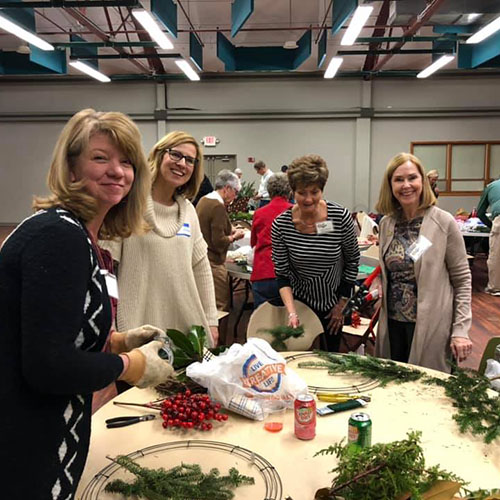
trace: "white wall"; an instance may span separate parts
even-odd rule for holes
[[[221,143],[205,152],[216,154],[235,154],[247,180],[259,180],[247,158],[263,159],[274,171],[297,156],[313,152],[323,156],[331,169],[330,179],[325,189],[326,197],[344,204],[351,209],[372,209],[377,200],[380,180],[389,158],[401,151],[409,151],[410,141],[435,140],[451,141],[499,139],[500,111],[498,77],[461,79],[440,79],[425,81],[405,79],[365,81],[342,79],[330,81],[308,78],[266,78],[207,80],[195,83],[178,80],[161,84],[150,82],[127,82],[104,85],[83,82],[59,83],[13,83],[0,81],[0,223],[16,223],[29,214],[32,195],[46,193],[45,179],[53,146],[64,123],[74,112],[86,107],[126,112],[138,122],[147,152],[164,131],[184,129],[200,139],[207,135],[216,135]],[[464,198],[440,196],[439,205],[453,212],[460,207],[469,209],[477,203],[477,197]],[[155,120],[155,110],[167,107],[167,122]],[[361,108],[367,108],[368,114],[362,113]]]

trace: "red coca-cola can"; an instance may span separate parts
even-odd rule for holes
[[[300,395],[295,399],[294,406],[295,425],[294,425],[296,437],[303,440],[309,440],[315,438],[316,420],[316,404],[314,398],[308,394]]]

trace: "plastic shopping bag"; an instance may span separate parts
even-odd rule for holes
[[[492,359],[487,359],[487,366],[484,374],[487,378],[491,379],[491,388],[499,392],[500,392],[500,362]]]
[[[208,389],[210,397],[218,401],[227,409],[256,420],[262,420],[269,414],[285,406],[291,409],[297,395],[307,393],[307,384],[292,370],[286,367],[286,360],[277,352],[265,340],[257,338],[250,338],[244,345],[234,344],[225,352],[207,361],[205,356],[203,363],[196,362],[187,367],[186,374],[196,382]]]

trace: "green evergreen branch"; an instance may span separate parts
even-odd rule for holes
[[[335,499],[338,494],[346,500],[372,500],[376,498],[393,499],[410,493],[412,500],[420,500],[423,492],[427,491],[432,484],[438,480],[448,480],[463,484],[463,481],[454,474],[436,467],[426,468],[423,451],[420,445],[420,439],[421,433],[417,431],[410,431],[405,440],[384,444],[376,444],[370,447],[360,449],[338,443],[316,453],[316,455],[333,454],[337,456],[337,465],[331,472],[336,474],[332,484],[331,488],[318,490],[315,498],[325,500]]]
[[[138,497],[150,500],[229,500],[235,497],[232,490],[239,486],[254,484],[254,478],[242,475],[235,468],[231,468],[227,476],[221,476],[217,468],[211,469],[208,474],[203,473],[200,466],[196,464],[182,464],[167,470],[162,468],[152,469],[140,466],[127,456],[119,456],[112,460],[136,476],[132,484],[119,479],[110,482],[105,486],[105,491],[113,493],[119,493],[126,497]]]
[[[262,328],[257,331],[269,334],[274,338],[270,345],[277,351],[283,351],[287,350],[287,347],[285,341],[291,338],[298,338],[304,335],[304,325],[300,325],[296,328],[288,326],[281,325],[270,329],[266,329]]]
[[[352,353],[343,355],[320,351],[315,351],[316,355],[320,357],[322,361],[299,362],[299,368],[326,368],[329,374],[333,374],[349,372],[379,381],[382,387],[391,382],[400,383],[419,380],[426,384],[434,384],[444,388],[446,396],[451,399],[453,405],[458,412],[452,417],[457,423],[461,433],[470,432],[476,435],[482,435],[485,443],[491,443],[500,436],[500,397],[488,395],[491,380],[474,372],[454,367],[454,373],[445,379],[428,376],[423,372],[415,368],[410,368],[392,361],[369,356],[360,356]]]
[[[301,362],[297,365],[301,368],[327,368],[329,374],[349,372],[365,376],[379,381],[381,386],[384,386],[391,382],[400,383],[419,380],[424,374],[419,369],[410,368],[392,361],[370,356],[360,356],[352,353],[341,355],[323,351],[313,351],[324,361],[320,362]]]

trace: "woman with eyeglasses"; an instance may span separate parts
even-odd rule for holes
[[[173,328],[186,333],[192,325],[204,325],[211,346],[216,346],[218,341],[218,323],[213,280],[207,253],[207,245],[203,237],[196,212],[190,201],[195,196],[204,177],[202,148],[194,137],[183,131],[173,131],[166,135],[153,147],[148,158],[153,180],[151,194],[148,198],[145,219],[151,230],[142,236],[134,236],[108,245],[118,266],[118,285],[120,296],[117,319],[119,329],[129,324],[130,328],[147,323],[163,329]]]

